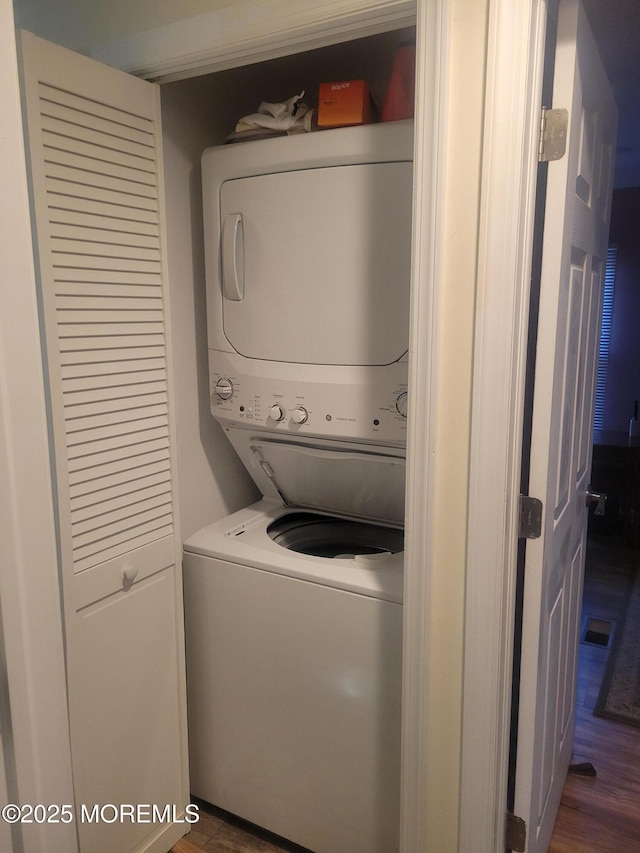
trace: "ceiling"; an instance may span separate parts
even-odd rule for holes
[[[615,187],[640,187],[640,0],[582,0],[600,49],[619,109],[619,122],[616,158]]]

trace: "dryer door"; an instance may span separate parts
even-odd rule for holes
[[[223,325],[226,338],[237,352],[249,358],[285,362],[342,365],[380,365],[393,363],[402,357],[408,346],[412,184],[411,162],[389,162],[308,169],[225,181],[221,188]]]

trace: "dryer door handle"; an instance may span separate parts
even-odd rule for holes
[[[242,213],[225,214],[222,226],[222,285],[224,298],[231,301],[242,301],[244,297],[244,241]]]

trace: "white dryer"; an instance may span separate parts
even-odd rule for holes
[[[314,435],[327,440],[350,440],[405,445],[412,204],[413,122],[392,122],[226,146],[206,150],[202,158],[209,356],[212,415],[223,424],[242,425],[295,436]]]
[[[185,543],[184,572],[192,793],[318,853],[391,853],[398,849],[404,496],[412,169],[412,124],[400,122],[233,145],[207,151],[203,156],[211,410],[263,495],[261,502],[208,526]]]

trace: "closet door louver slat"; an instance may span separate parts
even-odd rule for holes
[[[156,234],[148,233],[154,226],[138,229],[133,225],[126,231],[126,224],[115,222],[104,217],[88,216],[86,224],[81,226],[73,223],[65,222],[60,217],[50,225],[51,236],[61,241],[66,239],[69,245],[77,245],[87,253],[90,246],[95,248],[117,246],[126,246],[132,248],[146,249],[153,252],[157,252],[159,248],[159,242]]]
[[[63,390],[68,391],[86,390],[91,388],[110,387],[114,385],[120,385],[150,381],[155,381],[162,376],[162,365],[151,359],[146,362],[142,360],[136,362],[124,361],[115,366],[109,365],[108,373],[105,365],[81,365],[76,373],[68,377],[63,375]]]
[[[151,136],[153,129],[150,118],[127,111],[54,85],[44,81],[40,81],[39,93],[41,106],[40,111],[43,116],[60,115],[71,125],[85,127],[91,126],[102,131],[107,135],[136,141],[149,152],[152,160],[155,147]]]
[[[52,200],[59,204],[61,196],[69,196],[80,201],[71,201],[72,209],[76,209],[75,205],[84,202],[102,203],[105,209],[122,209],[132,217],[139,211],[142,218],[146,216],[147,221],[152,221],[154,217],[157,219],[158,212],[156,200],[151,196],[147,196],[132,192],[132,186],[129,193],[118,191],[117,187],[107,185],[99,186],[94,182],[88,181],[84,183],[78,180],[69,180],[69,175],[57,177],[49,175],[47,179],[47,191],[52,195]]]
[[[71,490],[71,501],[77,513],[76,518],[84,519],[84,510],[88,507],[97,505],[105,509],[113,505],[113,501],[130,494],[137,493],[143,500],[151,494],[164,494],[170,486],[170,473],[164,461],[139,467],[125,472],[104,478],[104,482],[95,481],[84,481]]]
[[[120,135],[115,138],[115,145],[113,135],[95,126],[95,116],[93,126],[81,125],[72,120],[76,117],[74,110],[63,107],[59,104],[52,104],[48,114],[42,113],[42,126],[48,133],[50,148],[63,148],[69,151],[76,151],[107,161],[112,160],[144,169],[145,159],[149,164],[149,171],[153,171],[153,153],[144,142],[145,137],[143,133],[139,142],[126,139]],[[69,140],[63,144],[60,140]]]
[[[74,209],[50,206],[51,228],[54,235],[57,230],[62,237],[71,234],[81,235],[92,229],[96,229],[101,233],[108,236],[111,231],[121,235],[121,239],[132,240],[139,236],[143,236],[154,241],[153,245],[157,245],[157,223],[131,219],[123,217],[124,209],[119,210],[119,217],[113,209],[104,211],[94,210],[85,212]],[[76,204],[74,208],[80,206]]]
[[[143,348],[128,348],[124,346],[102,353],[100,361],[87,362],[81,359],[86,358],[82,353],[69,348],[60,352],[60,359],[61,373],[64,378],[72,378],[76,376],[91,375],[110,371],[112,367],[116,370],[120,369],[120,365],[136,358],[141,364],[145,362],[157,366],[159,360],[164,360],[163,350],[162,346],[148,345]]]
[[[96,483],[100,483],[105,478],[123,470],[134,471],[159,462],[168,467],[167,458],[168,439],[158,439],[154,441],[149,441],[141,448],[140,446],[125,448],[124,450],[95,454],[79,458],[69,464],[69,477],[70,493],[73,497],[75,485],[90,482],[94,479]]]
[[[69,221],[76,221],[84,215],[103,217],[108,220],[113,220],[114,224],[123,227],[133,224],[134,228],[147,226],[154,234],[158,221],[157,211],[153,206],[132,208],[115,200],[110,203],[96,199],[90,195],[87,197],[57,193],[52,182],[48,182],[48,191],[50,216],[52,221],[59,221],[60,216],[65,215]]]
[[[76,338],[69,337],[65,340],[60,340],[60,364],[97,363],[104,357],[105,360],[114,360],[134,357],[155,354],[160,350],[164,358],[165,352],[164,347],[165,343],[163,334],[142,336],[133,334],[123,335],[112,334],[101,338],[95,336],[91,338],[84,337]]]
[[[108,412],[108,406],[112,405],[119,409],[130,403],[134,408],[144,404],[153,405],[161,405],[166,399],[166,384],[159,369],[144,372],[126,373],[118,373],[106,375],[72,377],[63,382],[63,392],[70,408],[76,406],[75,410],[70,410],[67,420],[95,413],[88,410],[85,404],[94,404],[98,406],[97,411]]]
[[[83,496],[86,502],[86,506],[77,508],[75,516],[79,531],[81,525],[92,519],[98,518],[106,524],[119,514],[129,512],[130,507],[135,506],[139,511],[144,511],[162,503],[166,503],[166,498],[170,493],[170,481],[167,477],[164,491],[158,490],[155,485],[142,490],[135,481],[129,485],[134,489],[127,496],[128,500],[120,507],[120,491],[117,498],[110,500],[104,496],[104,492],[94,493]]]
[[[55,137],[47,133],[47,141],[44,152],[46,161],[49,167],[48,172],[52,178],[56,172],[61,176],[66,176],[73,182],[87,183],[100,186],[104,182],[114,181],[121,182],[125,193],[155,198],[154,172],[140,169],[135,158],[128,158],[125,165],[123,156],[119,162],[114,162],[111,156],[119,152],[108,150],[101,150],[94,147],[78,143],[74,144],[68,137]],[[144,161],[148,167],[153,167],[153,162]]]
[[[145,307],[156,306],[156,300],[162,300],[162,289],[157,285],[124,284],[117,282],[101,283],[93,281],[92,286],[92,297],[90,297],[92,304],[98,305],[105,298],[110,300],[111,306],[124,307],[132,297],[147,300],[137,304]],[[70,296],[76,300],[81,300],[85,298],[85,288],[86,282],[59,281],[57,288],[57,304],[63,307],[69,307],[67,300]]]
[[[95,453],[117,449],[121,451],[128,448],[142,447],[146,442],[159,438],[168,438],[168,430],[164,420],[160,418],[154,418],[145,423],[141,423],[137,427],[113,426],[99,431],[100,435],[92,434],[88,431],[71,434],[68,439],[68,456],[70,460],[80,458],[86,461],[86,457]]]

